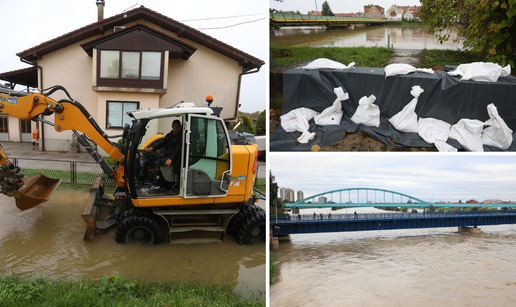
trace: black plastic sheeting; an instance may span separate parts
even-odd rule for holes
[[[487,105],[494,102],[499,114],[513,132],[513,142],[508,151],[516,151],[516,78],[512,76],[502,77],[495,83],[475,81],[460,81],[460,77],[448,75],[446,71],[452,71],[457,66],[446,66],[444,71],[436,71],[432,74],[417,72],[385,78],[384,68],[373,68],[359,67],[349,70],[332,70],[328,69],[312,70],[293,69],[283,74],[283,91],[284,97],[282,115],[301,107],[309,108],[319,112],[332,105],[336,98],[333,89],[341,86],[349,95],[349,99],[342,102],[344,114],[340,125],[319,126],[311,119],[309,132],[316,132],[315,138],[306,144],[297,143],[300,132],[288,133],[279,125],[270,141],[270,150],[275,151],[310,151],[313,145],[324,147],[335,143],[343,139],[347,133],[361,132],[387,145],[398,146],[436,148],[427,143],[416,133],[406,133],[397,131],[387,120],[400,111],[414,98],[410,93],[413,86],[418,85],[425,90],[418,99],[416,114],[423,118],[431,117],[445,121],[453,125],[463,118],[483,120],[488,120]],[[379,127],[372,127],[353,123],[350,119],[355,112],[361,98],[372,94],[377,98],[374,104],[378,105],[381,111],[381,123]],[[467,150],[453,139],[448,139],[447,143],[459,149]],[[502,149],[484,145],[484,151],[502,151]]]

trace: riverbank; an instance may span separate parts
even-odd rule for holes
[[[17,276],[10,277],[0,276],[0,306],[22,307],[31,306],[158,306],[266,306],[263,299],[254,299],[246,300],[239,294],[232,293],[233,283],[221,283],[209,284],[198,282],[192,284],[184,282],[178,283],[161,282],[155,283],[145,283],[133,281],[127,281],[116,275],[95,280],[81,280],[77,281],[61,280],[53,281],[43,278],[25,280]]]
[[[273,64],[270,70],[270,129],[271,137],[279,124],[283,99],[283,86],[282,73],[286,71],[305,64],[317,58],[325,58],[346,64],[355,62],[357,67],[384,67],[391,63],[407,63],[419,68],[431,68],[435,70],[443,70],[445,65],[457,65],[479,61],[483,61],[484,55],[472,52],[455,50],[416,50],[404,49],[396,55],[396,50],[382,47],[359,47],[349,48],[327,47],[270,47]],[[350,133],[341,141],[325,147],[314,146],[313,151],[435,151],[435,149],[388,146],[362,133]]]

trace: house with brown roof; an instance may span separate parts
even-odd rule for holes
[[[307,14],[309,15],[318,16],[322,16],[322,11],[309,11]]]
[[[0,73],[0,79],[11,83],[44,89],[54,85],[63,85],[73,98],[81,103],[108,135],[120,135],[124,125],[130,120],[125,113],[132,110],[170,107],[181,101],[193,102],[199,106],[206,104],[205,97],[211,94],[214,98],[213,106],[223,107],[221,117],[228,121],[236,120],[238,113],[241,81],[245,75],[257,72],[265,62],[182,23],[142,6],[108,18],[103,18],[104,0],[98,0],[98,21],[18,53],[21,60],[34,66],[11,72]],[[36,128],[35,122],[22,122],[16,118],[0,115],[0,140],[21,141],[30,141],[30,132]],[[39,130],[46,151],[70,151],[73,135],[70,131],[58,132],[46,125]]]
[[[382,7],[378,5],[375,5],[372,4],[364,6],[364,12],[365,18],[381,19],[385,18],[385,9]]]

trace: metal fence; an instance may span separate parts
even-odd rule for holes
[[[354,213],[348,214],[331,214],[300,215],[294,214],[290,216],[275,216],[271,214],[270,220],[279,222],[277,223],[300,222],[328,221],[379,220],[389,220],[410,219],[433,218],[476,217],[508,216],[512,216],[516,215],[516,210],[500,210],[496,211],[471,211],[449,212],[400,213],[358,213],[355,215]]]
[[[10,158],[11,162],[22,170],[26,176],[33,176],[39,173],[51,178],[61,179],[63,183],[74,185],[92,185],[97,177],[101,176],[104,180],[105,186],[111,187],[115,186],[114,182],[108,178],[106,174],[102,170],[99,164],[92,162],[63,161],[55,160],[16,158]],[[266,172],[265,165],[258,165],[256,183],[265,186],[266,182]]]

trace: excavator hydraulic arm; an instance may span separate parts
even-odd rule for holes
[[[54,126],[55,130],[59,132],[69,130],[81,132],[120,163],[115,170],[105,169],[111,179],[120,187],[125,187],[125,182],[123,178],[123,164],[124,156],[120,149],[108,140],[107,136],[100,128],[82,105],[70,97],[64,88],[56,86],[46,95],[38,93],[29,94],[1,88],[0,93],[0,111],[23,120],[38,120]],[[17,207],[23,210],[29,209],[47,200],[62,180],[49,178],[41,174],[29,178],[17,167],[10,162],[0,145],[0,192],[6,195],[15,197]],[[63,90],[70,99],[64,99],[57,101],[49,97],[56,90]],[[54,123],[40,119],[41,115],[45,116],[55,114]],[[80,135],[80,139],[86,142],[84,137]]]

